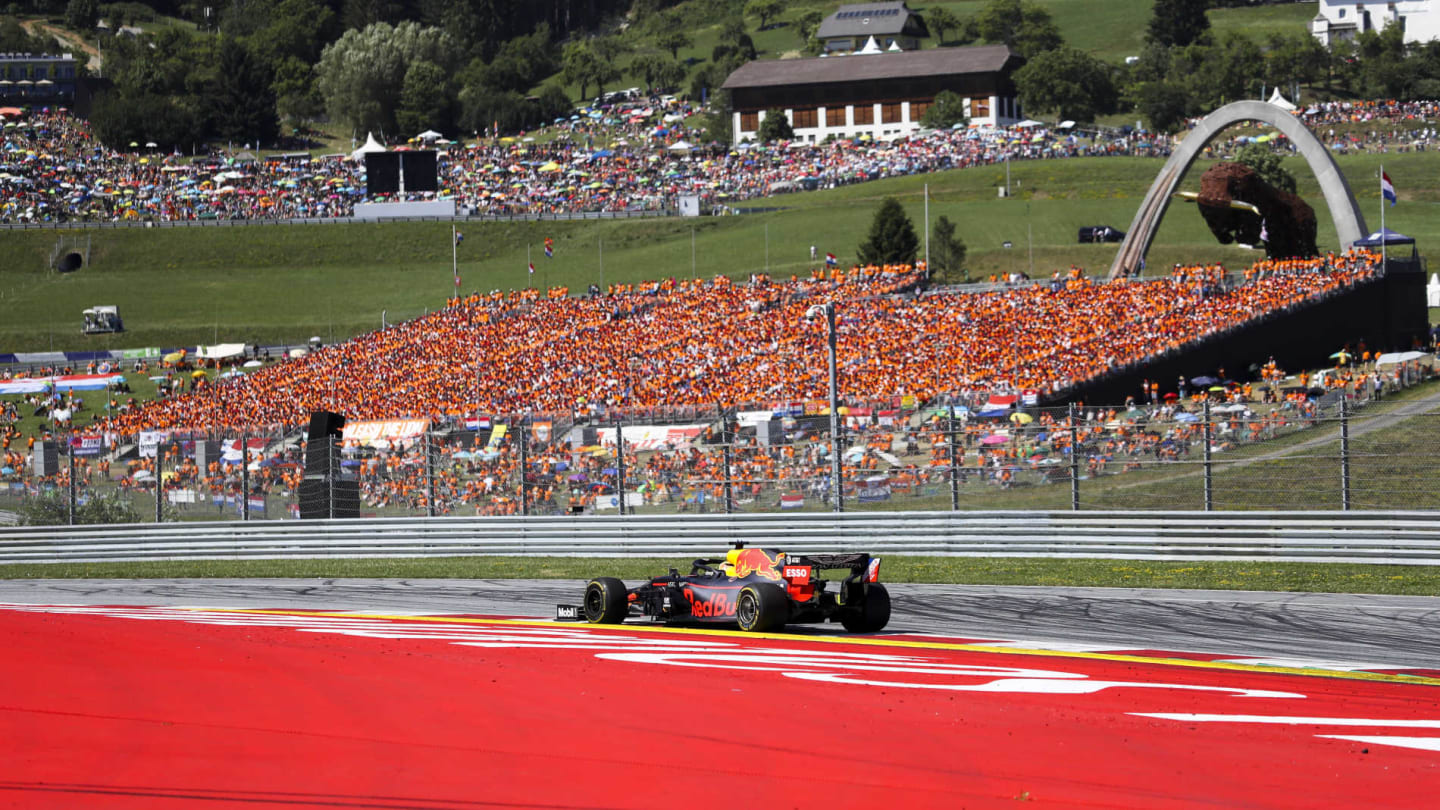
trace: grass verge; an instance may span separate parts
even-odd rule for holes
[[[982,558],[918,556],[886,556],[883,571],[884,581],[898,583],[1202,589],[1262,591],[1440,595],[1440,568],[1390,565],[1245,562],[1178,562],[1080,559]],[[0,579],[327,578],[564,579],[580,581],[602,574],[635,581],[676,567],[687,571],[689,561],[675,558],[605,559],[542,557],[458,557],[414,559],[284,560],[113,563],[0,566]]]

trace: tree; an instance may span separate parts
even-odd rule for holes
[[[795,21],[795,29],[802,45],[808,46],[825,18],[820,10],[811,9],[801,14]]]
[[[952,128],[955,124],[967,121],[968,117],[963,97],[953,91],[945,90],[937,94],[932,103],[922,117],[921,122],[923,126],[935,129],[945,129]]]
[[[378,22],[360,30],[350,30],[324,49],[316,69],[317,85],[331,118],[349,124],[356,133],[371,131],[395,132],[398,127],[395,116],[409,67],[417,61],[430,61],[450,73],[459,62],[460,50],[443,30],[407,21],[394,26]]]
[[[944,216],[940,216],[936,222],[931,236],[930,255],[932,278],[937,278],[947,283],[963,283],[970,281],[969,272],[963,270],[967,249],[962,239],[955,235],[956,225]]]
[[[1195,0],[1155,0],[1152,18],[1149,24],[1148,39],[1166,46],[1187,46],[1197,41],[1209,30],[1210,26],[1206,11],[1206,3]]]
[[[765,143],[786,140],[792,140],[794,136],[793,128],[784,111],[779,109],[772,109],[767,111],[757,133],[757,140]]]
[[[418,60],[410,65],[404,79],[400,102],[396,112],[397,124],[402,134],[415,135],[427,129],[448,130],[451,124],[451,106],[447,78],[444,70],[434,63],[427,60]]]
[[[1038,54],[1013,76],[1017,88],[1028,109],[1055,113],[1059,118],[1080,121],[1093,121],[1097,116],[1114,112],[1118,104],[1118,97],[1108,65],[1077,49],[1067,46]]]
[[[603,95],[603,85],[617,77],[618,73],[610,62],[604,60],[590,41],[579,41],[566,46],[561,60],[563,76],[568,83],[579,84],[581,99],[590,98],[587,89],[595,85],[597,95]]]
[[[898,200],[892,197],[883,201],[874,218],[867,239],[858,246],[858,256],[861,265],[911,264],[915,262],[919,244],[913,225]]]
[[[1063,39],[1049,12],[1035,3],[1018,0],[991,0],[972,20],[977,35],[988,43],[1004,43],[1022,56],[1028,59],[1044,51],[1056,48],[1063,44]]]
[[[658,34],[655,39],[656,46],[670,52],[673,59],[678,59],[678,50],[693,46],[693,38],[686,32],[682,30],[674,30]]]
[[[686,72],[684,66],[673,60],[665,59],[663,55],[655,54],[644,54],[634,59],[629,66],[631,72],[639,74],[644,78],[647,90],[658,88],[672,89],[682,83]]]
[[[98,0],[68,0],[65,11],[65,23],[68,28],[82,32],[88,32],[94,30],[99,20],[99,5]]]
[[[937,6],[925,12],[924,19],[928,28],[935,31],[938,44],[942,45],[947,41],[946,33],[950,31],[960,31],[963,27],[962,21],[952,12],[942,6]]]
[[[1152,130],[1163,132],[1173,132],[1183,124],[1187,116],[1187,105],[1189,98],[1187,91],[1177,83],[1164,80],[1141,83],[1135,91],[1137,111],[1148,121]]]
[[[783,10],[784,4],[779,0],[749,0],[744,9],[745,13],[758,17],[760,21],[759,30],[766,30],[769,26],[770,21],[779,16]]]
[[[222,36],[219,49],[218,68],[206,96],[212,133],[222,138],[247,142],[274,142],[279,130],[273,72],[268,65],[239,40]]]
[[[1293,175],[1283,168],[1283,158],[1264,144],[1252,143],[1242,147],[1236,157],[1236,162],[1249,166],[1262,179],[1275,188],[1294,193],[1296,189],[1296,181]]]

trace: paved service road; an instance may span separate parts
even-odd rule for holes
[[[1226,655],[1317,660],[1375,668],[1440,668],[1440,597],[1214,591],[932,585],[890,584],[895,610],[888,631],[1043,643],[1052,647],[1178,650]],[[584,583],[565,580],[334,580],[199,579],[189,580],[0,580],[0,602],[30,604],[189,606],[331,610],[402,614],[466,613],[539,617],[552,617],[555,603],[579,603]]]

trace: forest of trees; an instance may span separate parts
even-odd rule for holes
[[[714,96],[732,70],[758,55],[752,32],[785,25],[799,53],[818,52],[814,35],[824,14],[816,8],[791,9],[777,0],[235,0],[213,6],[176,0],[106,3],[95,0],[29,0],[9,4],[7,14],[46,15],[101,42],[104,84],[91,111],[96,133],[110,145],[149,141],[185,148],[212,140],[275,145],[301,124],[322,119],[362,140],[367,131],[394,138],[430,128],[453,134],[524,130],[570,113],[576,102],[598,95],[621,79],[698,98]],[[1440,98],[1440,43],[1406,47],[1395,28],[1324,48],[1304,30],[1262,38],[1212,32],[1201,0],[1154,0],[1144,48],[1133,64],[1111,64],[1070,46],[1044,6],[1031,0],[989,0],[964,19],[942,6],[923,12],[934,38],[948,45],[1004,42],[1028,59],[1015,79],[1029,114],[1084,121],[1116,113],[1140,115],[1155,129],[1168,130],[1227,101],[1258,95],[1262,87],[1307,85],[1368,98]],[[49,38],[28,35],[10,15],[0,17],[0,51],[67,51]],[[714,113],[707,121],[713,140],[728,138],[728,116]],[[719,32],[709,52],[693,56],[697,31]],[[150,24],[142,37],[108,35],[122,25]],[[1210,6],[1244,4],[1247,0],[1210,0]]]

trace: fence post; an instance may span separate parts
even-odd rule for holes
[[[67,516],[69,525],[75,525],[76,521],[77,497],[77,490],[75,476],[75,468],[74,447],[70,437],[74,434],[66,434],[65,440],[68,469],[68,499]]]
[[[625,490],[625,473],[624,448],[621,422],[618,418],[615,422],[616,433],[617,479],[618,510],[621,516],[626,515]]]
[[[422,435],[422,449],[424,454],[426,474],[427,516],[436,517],[436,504],[433,450],[431,443],[431,431],[427,429]]]
[[[1071,505],[1072,511],[1080,511],[1080,482],[1079,473],[1080,469],[1079,456],[1080,452],[1079,437],[1079,430],[1076,403],[1070,402],[1068,408],[1070,427],[1071,451]]]
[[[1350,450],[1348,397],[1342,396],[1340,400],[1340,458],[1341,490],[1341,511],[1348,511],[1352,508],[1351,495]]]
[[[1213,427],[1211,419],[1211,407],[1207,396],[1203,406],[1203,431],[1202,436],[1203,448],[1202,452],[1203,466],[1203,493],[1204,511],[1213,511],[1213,484],[1212,451]]]
[[[949,453],[949,480],[952,511],[959,511],[959,473],[957,461],[957,438],[954,420],[954,405],[947,405],[947,441]]]
[[[242,431],[240,440],[241,446],[241,477],[242,521],[249,521],[251,517],[249,496],[250,492],[248,468],[248,431]]]
[[[528,444],[529,420],[526,416],[522,415],[516,420],[519,424],[518,437],[517,436],[519,459],[519,474],[520,478],[519,489],[522,516],[529,516],[529,502],[527,482],[528,460]]]
[[[163,464],[166,445],[162,443],[156,445],[155,470],[153,478],[155,487],[155,520],[157,524],[163,521],[162,505],[163,493],[162,483],[163,479]]]
[[[731,446],[732,436],[728,416],[723,408],[719,408],[719,415],[721,422],[722,453],[724,468],[724,481],[725,513],[732,514],[734,510],[734,503],[732,483],[732,450]]]
[[[327,518],[333,520],[335,516],[335,483],[339,461],[336,444],[333,436],[326,435],[324,439],[327,458],[325,482],[327,489],[326,503],[327,509]]]

